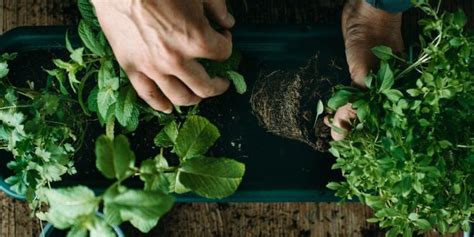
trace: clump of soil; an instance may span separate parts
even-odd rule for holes
[[[254,113],[263,127],[268,131],[279,136],[299,141],[304,143],[321,152],[326,152],[329,148],[329,142],[331,141],[330,130],[323,122],[324,115],[320,116],[315,125],[316,111],[318,100],[325,102],[329,99],[333,87],[341,82],[341,79],[337,77],[342,69],[331,60],[324,62],[317,54],[303,67],[294,73],[279,70],[263,76],[255,83],[250,101]]]

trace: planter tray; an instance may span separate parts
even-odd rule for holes
[[[232,147],[241,146],[238,152],[229,152],[229,156],[246,164],[246,174],[239,190],[231,197],[221,200],[210,200],[191,195],[177,195],[178,202],[294,202],[313,201],[326,202],[338,201],[333,192],[325,188],[328,182],[341,179],[340,173],[330,169],[335,159],[329,155],[316,152],[304,144],[275,136],[268,133],[258,126],[258,121],[252,114],[249,100],[251,92],[243,96],[229,92],[227,104],[220,109],[220,117],[226,122],[219,127],[222,133],[220,145]],[[239,27],[233,31],[234,45],[243,55],[241,70],[249,83],[250,89],[263,70],[267,72],[278,69],[295,70],[304,65],[309,58],[316,54],[328,58],[337,58],[339,65],[346,69],[342,37],[338,26],[287,26],[265,26]],[[21,55],[41,51],[65,55],[64,37],[68,27],[26,27],[18,28],[6,33],[0,37],[0,52],[17,52]],[[83,174],[67,177],[60,185],[84,184],[99,191],[108,185],[107,179]],[[6,164],[11,157],[2,153],[0,165],[0,189],[16,199],[24,198],[12,192],[4,181],[9,174]],[[53,66],[46,59],[32,65],[39,70]],[[233,110],[240,117],[237,122],[229,122],[234,118],[226,118],[228,110]],[[26,72],[12,73],[13,78],[25,79]],[[341,77],[349,78],[347,70],[341,70]],[[78,42],[78,36],[71,34],[72,42]],[[96,167],[88,166],[89,170]],[[211,122],[215,121],[210,117]]]

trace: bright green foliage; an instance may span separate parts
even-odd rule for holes
[[[30,202],[33,209],[37,208],[40,198],[34,197],[43,195],[37,191],[53,182],[58,181],[67,173],[72,174],[76,172],[70,159],[79,145],[76,134],[82,135],[82,117],[76,114],[77,120],[74,125],[68,119],[73,113],[74,102],[69,101],[61,96],[47,90],[35,91],[29,88],[12,87],[9,80],[4,77],[0,83],[0,129],[0,147],[12,153],[13,159],[7,164],[8,168],[14,171],[15,175],[6,179],[7,183],[11,185],[11,189],[17,193],[25,195]],[[15,55],[4,54],[0,62],[7,65],[7,60],[13,60]]]
[[[76,47],[66,34],[65,46],[70,55],[68,60],[54,59],[55,69],[45,71],[49,75],[46,88],[20,88],[11,84],[7,77],[9,70],[7,62],[16,58],[14,54],[5,54],[0,57],[0,142],[0,148],[11,152],[13,158],[7,166],[16,174],[6,180],[17,193],[25,194],[31,206],[38,217],[53,224],[57,228],[70,230],[68,236],[115,236],[111,227],[127,221],[143,232],[148,232],[173,205],[172,193],[194,192],[199,195],[211,198],[223,198],[235,192],[243,177],[245,169],[244,164],[225,158],[208,158],[204,156],[220,135],[218,129],[206,119],[197,115],[198,107],[181,110],[189,112],[175,115],[166,115],[153,110],[137,99],[137,95],[124,72],[120,67],[95,17],[94,9],[88,0],[79,0],[78,5],[83,18],[78,28],[83,47]],[[67,188],[51,189],[53,183],[62,180],[64,175],[76,173],[72,158],[84,142],[93,142],[84,140],[87,124],[98,121],[104,126],[106,135],[101,136],[95,141],[96,167],[107,178],[114,183],[101,195],[97,196],[89,188],[81,186]],[[154,120],[163,128],[153,141],[162,150],[154,159],[141,158],[142,162],[137,162],[128,140],[124,135],[115,136],[117,129],[125,133],[135,131],[142,120]],[[243,93],[246,89],[245,80],[235,71],[240,60],[234,57],[224,63],[211,63],[215,67],[224,68],[236,85],[239,92]],[[131,189],[124,184],[133,177],[139,177],[143,182],[143,189]],[[174,166],[169,165],[166,156],[178,156],[180,163]],[[97,215],[99,207],[103,207],[104,217]],[[48,212],[38,212],[48,207]]]
[[[245,171],[245,167],[243,164],[230,159],[220,158],[219,159],[203,157],[196,157],[186,161],[182,165],[178,170],[177,179],[184,186],[202,196],[210,198],[223,198],[228,196],[235,192],[241,181]]]
[[[199,155],[205,154],[207,151],[215,142],[220,136],[218,129],[213,125],[206,119],[202,117],[198,116],[190,116],[186,121],[180,130],[175,142],[175,150],[177,155],[183,160],[189,159]]]
[[[337,159],[333,168],[341,170],[347,181],[331,183],[327,187],[336,191],[337,195],[345,199],[355,197],[374,209],[375,215],[369,222],[378,222],[381,227],[389,229],[387,236],[412,236],[413,232],[424,232],[435,229],[442,233],[454,233],[461,229],[466,230],[474,211],[474,162],[474,49],[474,36],[463,31],[467,19],[462,11],[439,14],[426,3],[417,2],[417,6],[427,13],[429,17],[420,21],[424,33],[420,38],[421,48],[418,60],[409,63],[393,54],[388,47],[376,47],[373,51],[381,60],[381,66],[377,73],[367,75],[365,83],[369,90],[363,91],[345,88],[338,90],[328,104],[332,109],[337,109],[350,101],[357,110],[357,118],[346,140],[332,142],[330,151]]]

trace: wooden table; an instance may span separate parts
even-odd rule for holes
[[[173,209],[150,234],[144,235],[129,226],[123,226],[127,236],[194,236],[198,237],[217,236],[234,236],[238,237],[263,236],[275,237],[280,236],[288,237],[323,236],[383,236],[383,232],[374,225],[368,224],[365,220],[373,214],[371,210],[363,205],[354,203],[340,205],[333,203],[233,203],[229,204],[203,203],[177,204]],[[343,0],[328,1],[302,0],[261,0],[255,1],[233,0],[232,4],[235,15],[241,22],[266,24],[275,22],[282,23],[296,23],[337,22]],[[75,24],[77,20],[77,13],[74,0],[0,0],[0,33],[19,26],[30,25],[54,25]],[[24,203],[11,200],[0,192],[0,237],[26,237],[37,236],[41,229],[40,223],[29,216],[28,206]],[[472,1],[451,0],[448,5],[452,7],[461,6],[473,12]],[[406,15],[407,22],[415,21],[416,14]],[[470,13],[471,23],[474,17]],[[426,236],[437,236],[435,233]]]

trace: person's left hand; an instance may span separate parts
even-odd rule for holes
[[[365,88],[364,79],[371,69],[375,68],[378,62],[371,50],[374,46],[385,45],[390,47],[396,52],[402,52],[404,47],[401,31],[402,14],[398,13],[392,14],[376,8],[372,6],[364,0],[348,0],[344,8],[342,18],[342,29],[345,42],[347,61],[354,87]],[[341,140],[345,138],[351,127],[351,121],[355,119],[357,115],[351,104],[347,104],[337,110],[331,124],[326,116],[325,120],[325,124],[333,128],[335,126],[346,132],[342,134],[332,129],[331,134],[334,140]]]

